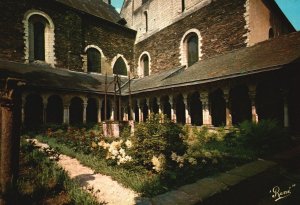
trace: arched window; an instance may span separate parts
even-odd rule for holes
[[[39,15],[32,15],[29,19],[29,26],[31,31],[30,34],[29,42],[30,56],[30,62],[39,60],[40,61],[45,61],[45,30],[47,23],[48,25],[47,19]]]
[[[86,50],[87,54],[87,71],[90,72],[95,72],[100,73],[101,71],[101,55],[99,51],[95,48],[90,48]]]
[[[44,23],[38,22],[37,22],[33,24],[34,40],[33,39],[34,49],[34,60],[39,60],[44,61],[45,59],[45,27]]]
[[[187,50],[188,62],[188,66],[190,66],[197,62],[199,59],[199,53],[198,40],[198,36],[195,34],[190,34],[192,35],[188,37],[187,42]]]
[[[25,47],[25,58],[26,62],[33,62],[42,61],[51,65],[54,66],[55,64],[54,41],[55,42],[54,30],[54,26],[53,22],[49,16],[45,13],[41,11],[33,10],[29,10],[25,15],[23,21],[24,25]]]
[[[148,55],[144,54],[142,57],[142,67],[144,76],[149,76],[150,72],[149,71],[149,59]]]
[[[115,74],[127,76],[127,67],[122,57],[119,57],[116,61],[113,68],[113,74]]]
[[[202,55],[201,51],[201,43],[202,37],[201,39],[200,31],[197,29],[193,28],[193,29],[188,30],[183,36],[181,40],[180,47],[180,61],[181,65],[188,67],[191,66],[200,60]]]
[[[145,22],[145,32],[148,32],[148,14],[145,10],[144,14]]]

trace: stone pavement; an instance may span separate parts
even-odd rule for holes
[[[135,204],[135,200],[139,195],[133,191],[129,189],[124,187],[117,182],[113,180],[110,176],[99,174],[94,174],[93,170],[87,167],[82,165],[77,159],[72,158],[65,155],[60,155],[58,162],[59,166],[61,166],[68,174],[72,179],[76,179],[79,181],[83,188],[87,188],[88,191],[92,192],[96,197],[99,202],[103,202],[109,205],[130,205]],[[45,148],[49,147],[47,144],[41,143],[36,140],[34,140],[37,146],[42,147],[40,148]]]

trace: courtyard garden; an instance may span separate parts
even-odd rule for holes
[[[142,123],[136,124],[134,134],[131,133],[129,127],[125,127],[118,138],[108,137],[104,137],[101,125],[79,127],[61,126],[47,126],[39,132],[27,133],[23,137],[30,138],[35,138],[40,141],[47,144],[59,153],[75,158],[82,164],[93,169],[95,173],[99,173],[110,176],[119,183],[147,197],[151,197],[171,190],[186,184],[192,183],[199,179],[219,173],[262,157],[266,158],[277,152],[290,146],[290,139],[287,131],[279,126],[277,122],[272,120],[263,120],[256,124],[246,121],[242,123],[237,127],[229,128],[220,128],[210,129],[206,127],[199,128],[187,126],[183,126],[176,124],[165,118],[163,122],[161,116],[157,115],[151,115],[147,121]],[[69,186],[63,186],[62,192]]]

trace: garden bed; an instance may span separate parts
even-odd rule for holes
[[[54,151],[48,150],[44,152],[36,149],[33,143],[26,142],[23,140],[21,144],[19,178],[17,184],[17,192],[13,194],[14,204],[34,204],[57,205],[79,204],[94,205],[98,204],[92,196],[80,188],[79,183],[70,179],[64,171],[56,165],[54,161],[58,154]]]
[[[268,121],[257,124],[246,122],[240,125],[240,129],[225,130],[221,128],[216,131],[209,131],[205,126],[200,129],[188,127],[181,127],[167,120],[162,124],[159,116],[151,116],[147,122],[136,125],[134,135],[132,135],[129,129],[124,129],[119,138],[105,138],[102,133],[101,127],[95,127],[91,129],[87,129],[67,128],[66,130],[58,129],[54,130],[48,129],[46,133],[35,137],[39,140],[56,148],[63,154],[76,158],[83,164],[102,174],[109,175],[115,180],[141,194],[150,197],[169,191],[185,184],[193,183],[197,180],[217,173],[226,171],[240,165],[275,152],[288,145],[288,138],[285,131],[274,122]]]

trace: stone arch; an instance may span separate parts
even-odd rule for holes
[[[151,60],[150,53],[146,51],[142,52],[142,53],[139,58],[138,65],[138,76],[143,77],[150,75],[151,75]],[[148,62],[149,63],[145,62],[147,58]],[[147,71],[148,71],[148,73],[146,72],[145,74],[145,68],[146,70]],[[147,68],[148,65],[148,69]]]
[[[70,124],[82,124],[83,122],[83,100],[79,97],[74,97],[71,99],[70,106]]]
[[[63,122],[63,102],[62,98],[58,95],[51,95],[48,99],[47,107],[46,112],[46,121],[47,123],[62,124]]]
[[[55,27],[53,22],[49,15],[42,11],[36,10],[30,10],[25,13],[23,20],[24,30],[24,34],[25,50],[24,48],[25,62],[28,63],[34,61],[34,50],[33,37],[34,33],[33,28],[33,23],[31,20],[32,17],[36,17],[41,19],[39,20],[44,20],[45,26],[44,35],[45,49],[44,54],[45,59],[45,63],[50,64],[53,68],[55,65],[56,61],[54,49],[55,37],[55,33],[54,31]]]
[[[211,106],[211,110],[212,124],[213,125],[216,127],[226,125],[226,103],[222,89],[220,89],[218,88],[210,93],[209,96],[209,101]]]
[[[98,121],[98,106],[99,106],[96,98],[90,98],[89,97],[87,106],[86,111],[86,119],[87,123],[97,123]]]
[[[191,123],[193,125],[199,126],[203,124],[202,108],[202,104],[200,100],[200,96],[199,92],[194,92],[189,95],[190,102],[189,100],[190,105],[190,109]]]
[[[180,45],[180,49],[179,47],[180,53],[180,61],[181,65],[188,67],[188,48],[187,44],[190,37],[193,36],[197,36],[198,42],[198,61],[201,60],[202,54],[202,42],[201,44],[202,38],[200,33],[201,32],[197,29],[194,28],[187,31],[186,31],[181,40]]]
[[[34,93],[30,93],[32,94],[27,95],[25,99],[26,99],[24,110],[25,117],[24,118],[24,123],[27,128],[34,128],[38,127],[43,124],[43,116],[44,118],[43,112],[44,108],[43,101],[42,97],[38,94]]]
[[[235,87],[230,90],[231,113],[232,115],[232,123],[236,125],[246,120],[251,121],[252,117],[251,108],[251,100],[250,100],[248,87],[244,85],[240,85]]]
[[[130,68],[128,62],[124,56],[120,54],[116,54],[118,55],[114,57],[111,64],[111,67],[113,71],[113,74],[116,74],[115,71],[117,67],[116,66],[118,62],[123,62],[125,66],[126,70],[126,75],[125,74],[125,70],[123,71],[122,69],[122,74],[119,74],[119,75],[127,76],[130,71]]]
[[[97,73],[102,73],[103,71],[104,65],[107,59],[105,55],[104,54],[103,50],[99,47],[95,45],[89,45],[85,47],[84,51],[84,55],[82,55],[83,61],[83,70],[86,72],[88,72],[88,58],[87,51],[90,49],[94,49],[98,51],[100,55],[100,71]]]

